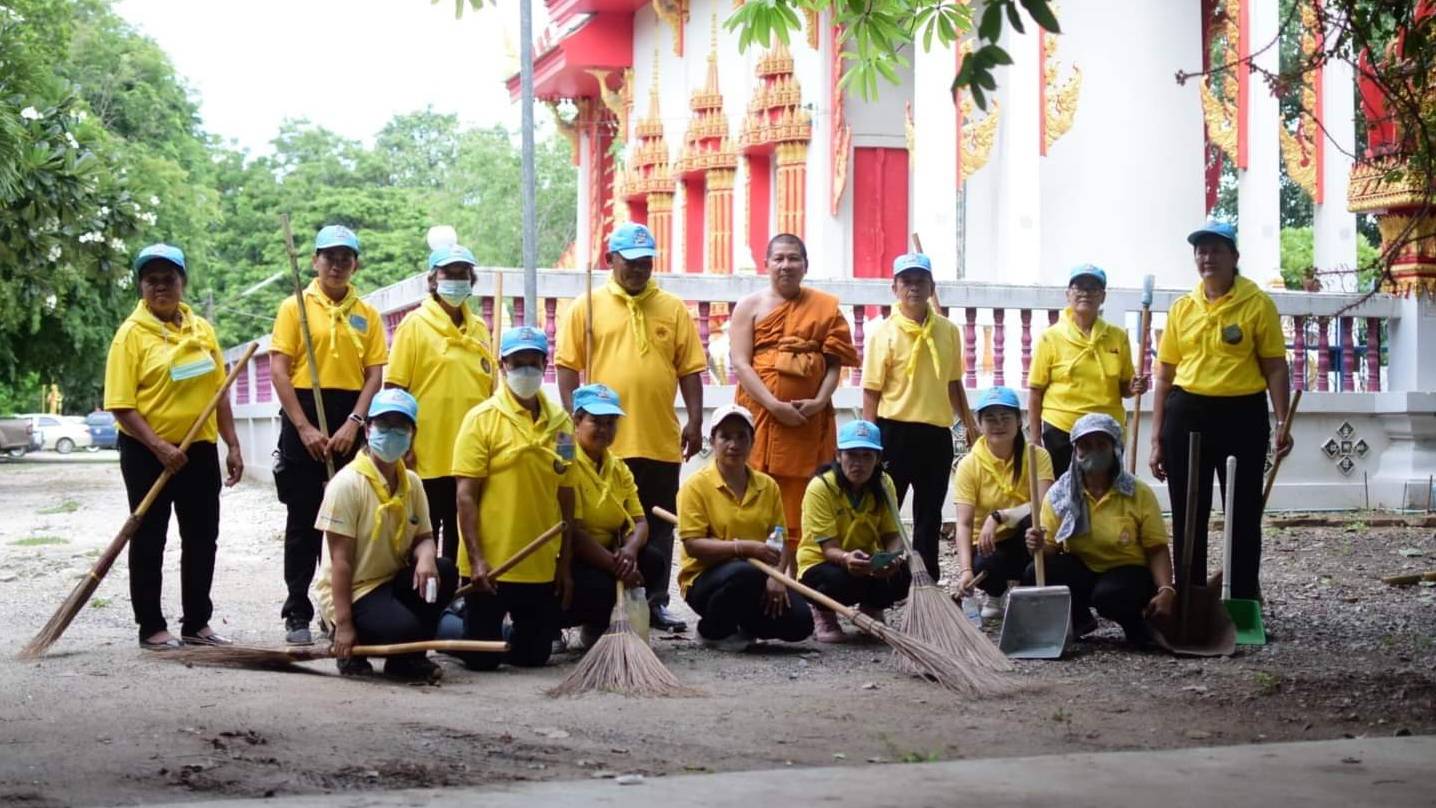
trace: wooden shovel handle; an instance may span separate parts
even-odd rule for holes
[[[351,652],[353,656],[390,656],[432,651],[475,652],[500,653],[509,650],[508,642],[497,641],[436,640],[430,641],[377,645],[358,645],[353,647]]]
[[[493,581],[510,570],[531,555],[554,537],[562,533],[567,526],[566,522],[560,521],[547,530],[497,567],[491,570],[486,577],[489,581]],[[455,598],[471,593],[478,588],[476,583],[471,582],[455,591]]]
[[[1031,444],[1027,444],[1027,461],[1029,493],[1032,510],[1032,524],[1041,532],[1041,499],[1039,491],[1039,483],[1037,467],[1037,447]],[[1045,587],[1045,535],[1044,546],[1033,554],[1036,582],[1037,587]]]
[[[1137,359],[1136,378],[1142,378],[1147,355],[1150,349],[1150,335],[1151,313],[1150,305],[1144,305],[1141,312],[1139,336],[1139,355]],[[1135,474],[1139,443],[1139,438],[1141,418],[1141,404],[1142,396],[1138,394],[1135,398],[1131,434],[1131,446],[1126,458],[1128,473]]]
[[[1303,391],[1297,388],[1291,396],[1286,414],[1275,445],[1280,446],[1289,436]],[[1264,510],[1269,499],[1279,469],[1285,457],[1278,454],[1274,459],[1272,467],[1266,479],[1263,490],[1262,501]]]

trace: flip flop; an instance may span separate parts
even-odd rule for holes
[[[139,645],[142,650],[160,652],[178,649],[182,647],[183,643],[178,639],[171,637],[170,639],[162,641],[156,641],[140,640]]]
[[[182,635],[183,644],[189,645],[210,646],[226,646],[234,644],[232,640],[212,631],[207,635]]]

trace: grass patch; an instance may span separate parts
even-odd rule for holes
[[[77,511],[80,507],[80,502],[70,499],[66,499],[57,504],[38,509],[37,514],[44,515],[48,515],[70,513]]]
[[[1257,671],[1254,675],[1254,680],[1258,687],[1261,695],[1266,696],[1271,696],[1276,694],[1281,688],[1281,678],[1275,674],[1264,671]]]
[[[68,544],[69,540],[61,537],[48,535],[40,535],[12,541],[11,544],[15,546],[26,547],[30,547]]]
[[[92,599],[90,606],[95,609],[100,609],[108,607],[112,601],[108,598],[97,597]]]

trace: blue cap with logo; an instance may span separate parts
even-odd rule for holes
[[[650,231],[644,225],[632,222],[626,222],[619,225],[608,237],[608,252],[618,252],[625,260],[631,260],[656,256],[656,243]]]
[[[395,388],[389,388],[377,392],[371,401],[368,411],[368,418],[372,420],[381,415],[389,413],[398,413],[407,417],[412,423],[417,424],[419,405],[414,396],[404,390]]]
[[[882,451],[881,433],[877,426],[869,421],[858,419],[846,423],[839,429],[837,437],[837,450],[866,449]]]
[[[477,262],[472,252],[468,248],[455,244],[433,250],[428,257],[428,267],[431,271],[435,269],[457,263],[464,263],[475,266]]]
[[[892,267],[892,276],[896,277],[905,271],[914,270],[921,270],[931,274],[932,270],[931,260],[924,253],[906,253],[895,258]]]
[[[549,345],[545,333],[539,329],[527,326],[521,326],[507,329],[503,332],[500,343],[500,352],[501,358],[505,358],[515,353],[523,351],[538,351],[546,355],[549,351]]]
[[[335,247],[345,247],[354,251],[357,256],[360,250],[359,241],[355,233],[347,227],[340,225],[329,225],[321,229],[316,237],[314,248],[316,252]]]
[[[582,411],[594,416],[613,415],[626,415],[620,406],[618,393],[606,385],[599,383],[580,386],[574,390],[572,397],[574,412]]]
[[[138,253],[133,262],[133,267],[138,277],[144,267],[152,261],[159,260],[167,261],[176,266],[182,276],[187,277],[185,258],[181,248],[162,243],[157,243],[145,247]]]
[[[995,386],[983,392],[978,398],[974,411],[979,412],[991,406],[1001,406],[1021,410],[1020,402],[1017,393],[1010,388],[1003,386]]]
[[[1107,277],[1104,270],[1091,263],[1084,263],[1073,268],[1069,274],[1069,286],[1080,277],[1092,277],[1099,281],[1104,288],[1107,286]]]
[[[1236,248],[1237,236],[1236,228],[1231,224],[1217,220],[1208,220],[1205,225],[1188,235],[1187,240],[1193,247],[1202,239],[1209,236],[1219,237],[1227,240],[1234,250]]]

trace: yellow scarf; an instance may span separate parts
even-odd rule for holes
[[[409,516],[407,504],[410,487],[406,469],[401,459],[396,463],[398,483],[397,490],[390,497],[387,483],[366,449],[356,454],[350,464],[356,472],[367,480],[380,503],[374,512],[374,525],[368,540],[372,543],[380,542],[390,515],[397,517],[397,526],[389,535],[389,541],[396,554],[402,556],[408,552],[409,548],[405,540],[405,528]]]
[[[1098,348],[1102,336],[1105,332],[1106,324],[1099,318],[1095,319],[1089,334],[1084,334],[1076,323],[1072,309],[1069,307],[1063,310],[1063,315],[1058,327],[1058,334],[1080,350],[1072,358],[1062,366],[1069,370],[1085,360],[1094,360],[1090,363],[1096,367],[1098,375],[1105,382],[1109,377],[1100,358]]]
[[[360,299],[352,285],[348,286],[344,299],[336,303],[325,293],[317,280],[312,280],[305,292],[305,296],[318,302],[330,321],[330,341],[331,355],[336,359],[339,355],[339,337],[341,330],[345,332],[361,357],[364,353],[363,343],[350,321],[349,316]],[[370,328],[375,327],[379,324],[371,323]]]
[[[938,378],[942,377],[936,343],[932,335],[933,325],[937,316],[929,304],[923,323],[918,324],[897,310],[892,311],[892,320],[901,331],[913,339],[913,347],[905,367],[905,373],[911,379],[915,374],[920,350],[925,346],[930,357],[934,373]]]
[[[1197,310],[1203,315],[1197,327],[1199,339],[1208,329],[1215,329],[1220,333],[1225,312],[1261,291],[1257,284],[1249,279],[1238,275],[1233,285],[1227,294],[1213,301],[1207,299],[1203,282],[1199,281],[1189,296],[1197,305]]]
[[[1025,459],[1017,457],[1011,461],[1005,462],[994,456],[989,448],[985,437],[981,437],[971,446],[970,454],[975,458],[985,475],[992,478],[1002,494],[1012,501],[1022,503],[1030,500],[1030,494],[1022,466]],[[1017,481],[1013,479],[1012,462],[1018,465]]]
[[[577,467],[598,487],[600,500],[607,500],[613,503],[624,516],[624,524],[623,531],[627,531],[633,526],[634,520],[627,512],[622,501],[613,494],[613,478],[607,474],[600,475],[592,460],[581,446],[576,446]],[[620,462],[610,451],[605,450],[603,460],[604,468],[611,468],[609,464]]]
[[[650,279],[643,291],[633,296],[610,276],[606,286],[608,291],[627,305],[630,326],[639,356],[646,354],[650,347],[646,325],[646,319],[641,305],[656,295],[659,291],[657,283]]]
[[[840,541],[842,547],[846,548],[850,546],[850,540],[859,529],[868,529],[876,542],[881,548],[880,519],[888,504],[875,502],[866,488],[862,493],[858,504],[854,505],[848,493],[839,485],[835,472],[828,472],[824,477],[824,482],[839,495],[840,505],[849,517],[850,522]],[[865,501],[870,505],[864,509],[859,509]],[[879,468],[875,473],[882,473]]]
[[[454,324],[450,314],[436,301],[431,297],[424,300],[420,308],[420,317],[437,332],[446,339],[442,353],[446,355],[451,347],[458,347],[484,356],[488,355],[488,346],[474,336],[476,321],[467,305],[459,306],[465,326],[462,331]]]
[[[540,407],[544,420],[541,424],[533,420],[530,415],[514,397],[505,384],[496,395],[503,396],[505,401],[498,402],[497,408],[501,416],[516,424],[519,441],[501,451],[491,458],[489,465],[489,475],[496,474],[516,464],[526,452],[535,451],[564,466],[571,462],[564,459],[552,447],[556,435],[564,425],[565,419],[559,417],[559,412],[543,395],[539,394]]]
[[[178,328],[178,338],[169,354],[166,365],[173,367],[180,358],[195,350],[210,356],[219,351],[219,347],[208,330],[202,330],[199,326],[200,321],[187,304],[182,302],[177,305],[181,318]],[[130,318],[137,326],[160,336],[168,343],[174,331],[151,312],[143,300],[140,300]]]

